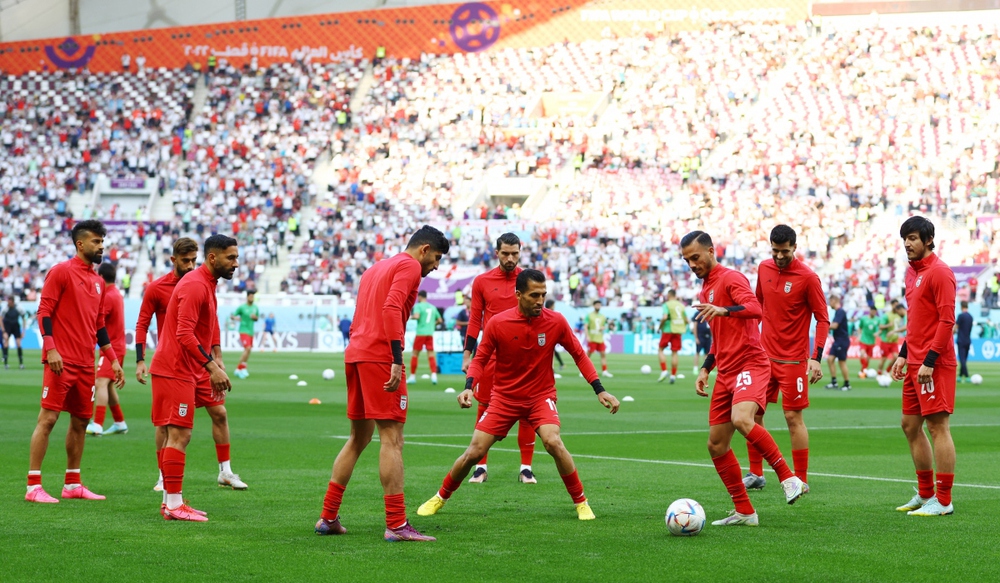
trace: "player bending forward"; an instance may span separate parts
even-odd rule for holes
[[[757,320],[761,318],[762,311],[745,275],[717,264],[713,241],[707,233],[695,230],[681,239],[681,249],[684,259],[697,277],[704,280],[695,319],[710,322],[714,344],[700,371],[696,383],[696,394],[707,398],[708,375],[717,364],[719,371],[712,393],[709,415],[710,430],[708,448],[717,471],[735,503],[735,511],[725,519],[714,521],[713,525],[758,525],[758,517],[749,499],[741,474],[740,464],[730,446],[733,434],[737,430],[761,453],[778,475],[788,504],[793,504],[803,493],[803,482],[791,472],[774,440],[765,428],[755,423],[754,417],[758,409],[764,409],[771,370],[770,362],[761,345]]]
[[[596,518],[587,500],[574,463],[560,436],[560,423],[556,406],[557,396],[551,364],[556,343],[562,345],[573,357],[579,369],[594,389],[600,403],[615,414],[620,406],[618,400],[603,388],[595,368],[583,350],[565,318],[557,312],[542,309],[546,293],[545,276],[540,271],[529,269],[521,272],[516,279],[517,307],[494,316],[486,326],[481,344],[469,370],[465,390],[461,396],[462,407],[472,407],[472,388],[492,357],[496,355],[495,381],[489,406],[478,422],[469,447],[455,462],[438,492],[418,509],[419,516],[435,515],[459,487],[472,468],[496,441],[503,439],[518,420],[526,420],[540,437],[547,452],[554,458],[557,469],[575,505],[579,520],[591,520]]]

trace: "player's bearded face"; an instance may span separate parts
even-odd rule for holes
[[[442,257],[442,253],[431,249],[430,245],[425,245],[421,247],[420,259],[418,259],[422,268],[422,276],[426,277],[430,273],[438,268]]]
[[[104,241],[103,237],[92,233],[86,233],[86,236],[78,242],[83,256],[91,263],[96,265],[101,263],[103,259]]]
[[[502,270],[509,273],[514,271],[519,262],[520,252],[520,246],[516,245],[502,244],[500,248],[497,252],[497,256]]]
[[[529,281],[527,289],[523,292],[517,291],[516,294],[518,299],[520,311],[527,316],[536,317],[540,315],[544,306],[547,290],[544,282]]]
[[[797,246],[787,242],[779,244],[772,242],[772,258],[778,268],[782,269],[788,267],[794,258],[794,254]]]
[[[694,274],[700,279],[705,279],[711,269],[715,264],[714,247],[705,247],[696,241],[686,247],[682,248],[682,256]]]
[[[196,268],[197,251],[192,251],[192,252],[176,257],[170,257],[174,265],[174,270],[177,277],[182,277]]]
[[[925,256],[926,252],[927,246],[920,238],[919,233],[909,233],[904,239],[904,247],[909,261],[913,261],[921,259]]]
[[[238,249],[235,245],[222,252],[210,254],[207,260],[216,276],[231,280],[238,266]]]

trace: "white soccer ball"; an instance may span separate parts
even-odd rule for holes
[[[335,371],[332,369],[327,369],[323,370],[322,375],[323,379],[327,380],[331,380],[335,378]]]
[[[875,378],[879,375],[878,374],[876,370],[871,368],[867,368],[869,369],[865,369],[865,374],[867,378]]]
[[[978,374],[973,374],[970,378],[971,383],[977,385],[982,384],[983,380],[983,379],[982,375]]]
[[[640,369],[642,374],[646,375],[650,374],[652,370],[650,366],[648,365],[642,365],[641,369]]]
[[[877,384],[881,387],[888,387],[892,384],[892,379],[890,375],[887,374],[877,375],[876,381],[877,379]]]
[[[692,499],[682,498],[671,503],[666,512],[665,521],[670,534],[677,536],[693,536],[701,532],[706,522],[706,513],[700,504]]]

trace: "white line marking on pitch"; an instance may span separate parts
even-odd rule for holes
[[[713,464],[664,460],[656,460],[582,454],[572,453],[573,457],[577,458],[652,464],[705,468],[716,468]],[[825,473],[810,471],[810,475],[833,478],[900,483],[913,484],[915,480],[905,479]],[[447,444],[411,441],[407,439],[405,443],[409,445],[465,449],[467,445],[453,444]],[[1000,486],[990,485],[956,483],[952,486],[982,489],[1000,490]],[[492,447],[491,451],[518,453],[520,450]],[[349,436],[329,436],[336,439],[347,439]],[[770,468],[766,468],[770,472],[774,473]],[[378,441],[376,436],[374,441]]]
[[[578,432],[568,432],[562,433],[562,437],[573,436],[627,435],[643,435],[704,433],[708,433],[708,428],[699,428],[697,429],[654,430],[608,431]],[[868,426],[855,426],[808,427],[809,431],[826,430],[900,430],[900,425]],[[426,438],[441,438],[462,437],[471,438],[471,431],[467,433],[443,434],[418,434],[408,435],[405,437]],[[984,424],[950,424],[951,428],[992,427],[1000,427],[1000,424],[988,423]],[[788,432],[787,427],[767,428],[771,432]]]

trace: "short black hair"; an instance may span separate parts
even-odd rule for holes
[[[672,289],[669,289],[667,292],[667,297],[676,297],[676,290]]]
[[[213,251],[224,251],[229,248],[234,246],[238,246],[238,242],[235,238],[220,234],[215,234],[206,239],[204,243],[204,254],[206,256]]]
[[[687,247],[696,241],[703,246],[707,248],[714,247],[711,237],[705,232],[699,230],[695,230],[685,235],[681,240],[680,244],[681,248]]]
[[[407,249],[413,249],[425,245],[429,245],[435,251],[444,254],[448,253],[450,248],[450,244],[446,236],[439,230],[426,224],[413,234],[409,240],[407,245]]]
[[[601,301],[596,299],[592,302],[592,306],[595,305],[603,305]]]
[[[103,278],[105,282],[110,284],[116,282],[116,268],[109,262],[104,262],[97,268],[97,273]]]
[[[900,237],[904,239],[912,233],[917,233],[920,239],[925,245],[935,237],[935,229],[933,223],[926,218],[921,216],[913,216],[903,222],[900,228]],[[927,247],[933,251],[935,246],[932,241]]]
[[[519,273],[516,280],[516,291],[523,293],[527,291],[529,283],[529,281],[540,283],[545,283],[546,281],[545,275],[540,270],[530,269],[526,269]]]
[[[968,301],[963,301],[965,300],[961,301],[960,307],[963,309],[967,309],[969,304]]]
[[[250,289],[246,290],[246,296],[254,295],[256,294],[256,290],[252,289]]]
[[[782,244],[787,243],[794,246],[796,243],[797,238],[796,233],[789,225],[779,224],[773,228],[770,234],[770,242],[773,244]]]
[[[550,309],[552,309],[555,305],[555,300],[551,299],[545,301],[545,308]]]
[[[425,298],[426,298],[428,294],[427,293],[425,290],[420,290],[418,293],[418,297]]]
[[[894,298],[890,300],[890,304],[894,306],[900,303],[898,299]]]
[[[75,243],[84,237],[84,233],[91,233],[99,236],[103,238],[107,233],[107,229],[100,220],[84,220],[76,223],[71,231],[72,241]]]
[[[498,237],[496,241],[496,249],[498,252],[503,244],[510,245],[517,245],[520,249],[521,245],[521,242],[519,238],[515,233],[507,232]]]

